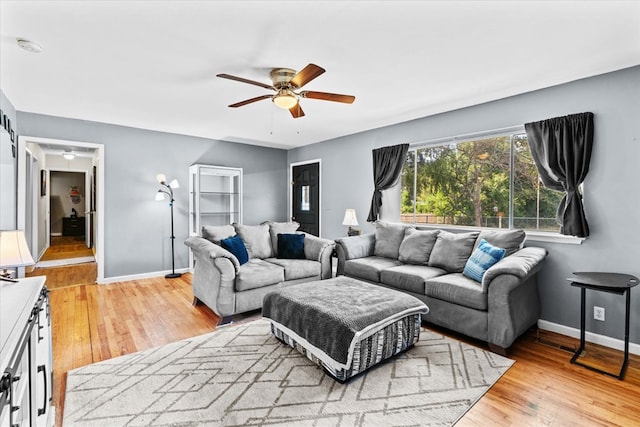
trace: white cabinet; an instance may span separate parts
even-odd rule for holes
[[[190,175],[189,190],[190,194],[189,207],[189,235],[200,235],[202,225],[226,225],[234,223],[242,223],[242,186],[243,172],[242,168],[236,168],[196,164],[189,168]]]
[[[34,277],[20,280],[16,283],[0,282],[0,372],[2,376],[0,382],[0,427],[27,426],[52,426],[56,418],[51,405],[52,391],[52,355],[51,322],[48,291],[45,285],[45,277]]]

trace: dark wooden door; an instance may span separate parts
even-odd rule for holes
[[[300,226],[299,230],[304,231],[315,236],[319,236],[320,211],[319,206],[319,163],[312,163],[298,166],[293,166],[292,171],[293,182],[292,183],[292,220],[299,222]]]

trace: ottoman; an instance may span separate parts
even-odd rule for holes
[[[428,308],[422,301],[408,294],[343,276],[330,279],[294,285],[264,295],[262,315],[271,322],[271,330],[275,337],[299,351],[321,367],[334,378],[341,382],[413,346],[419,339],[422,314],[428,313]]]

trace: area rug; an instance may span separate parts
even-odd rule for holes
[[[40,261],[36,264],[36,268],[41,268],[62,266],[80,264],[84,263],[95,262],[95,256],[86,256],[88,257],[83,257],[60,259]]]
[[[423,328],[419,342],[411,349],[353,378],[345,384],[340,384],[295,350],[282,344],[271,335],[268,321],[261,319],[247,323],[229,326],[208,334],[90,365],[68,372],[63,426],[265,426],[326,426],[341,426],[452,425],[471,408],[515,361],[438,334]]]

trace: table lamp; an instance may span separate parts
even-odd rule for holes
[[[355,209],[346,209],[344,218],[342,224],[343,225],[349,226],[348,231],[348,236],[360,235],[360,230],[351,226],[359,226],[357,219]]]
[[[23,267],[36,264],[30,253],[23,231],[19,230],[7,230],[5,231],[0,231],[0,268],[2,268],[2,272],[0,272],[0,280],[12,282],[17,282],[18,280],[11,278],[11,273],[7,268],[12,268]]]

